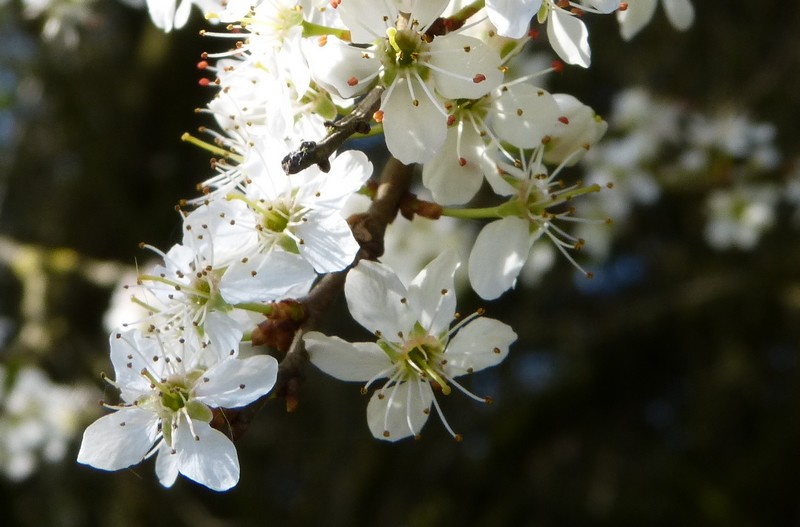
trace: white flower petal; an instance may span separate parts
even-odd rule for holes
[[[527,258],[532,244],[528,222],[517,217],[507,217],[486,225],[479,234],[473,247],[469,260],[469,276],[472,287],[482,298],[489,300],[495,299],[514,285],[515,281]]]
[[[374,392],[367,406],[367,419],[369,428],[374,437],[380,439],[388,441],[395,441],[408,437],[418,435],[428,418],[434,394],[428,382],[415,380],[394,385],[383,391]],[[383,392],[383,397],[379,396]]]
[[[257,254],[249,258],[244,262],[238,262],[227,269],[220,281],[219,290],[225,301],[231,304],[250,302],[263,302],[275,300],[291,296],[297,296],[300,291],[307,289],[316,276],[311,265],[299,255],[274,250],[264,254]]]
[[[491,117],[493,128],[501,139],[520,148],[533,148],[540,145],[543,138],[551,134],[561,114],[559,107],[555,99],[548,91],[525,83],[512,86],[492,103]]]
[[[486,0],[486,9],[489,20],[497,29],[497,33],[502,36],[518,39],[526,35],[528,31],[531,18],[536,14],[540,7],[542,2],[541,0]]]
[[[407,11],[411,14],[411,20],[419,23],[413,28],[422,33],[443,13],[450,1],[451,0],[400,0],[401,4],[401,10],[403,4],[408,5],[411,9]]]
[[[313,203],[314,207],[339,212],[347,200],[367,182],[373,172],[373,166],[364,152],[353,150],[348,150],[335,157],[331,163],[330,173],[321,175],[322,184],[317,188],[315,194],[307,199]],[[303,192],[302,188],[299,192]]]
[[[432,335],[437,336],[447,330],[454,317],[456,305],[456,295],[454,281],[455,272],[460,265],[459,257],[454,250],[445,250],[425,267],[420,272],[408,287],[409,301],[414,308],[419,311],[418,322]]]
[[[666,14],[673,27],[681,31],[685,31],[689,29],[693,23],[694,19],[694,9],[690,0],[662,0],[662,4]]]
[[[386,97],[388,90],[384,93],[382,108],[384,113],[383,122],[386,144],[393,156],[405,164],[426,162],[437,153],[446,139],[447,131],[447,121],[441,102],[430,98],[419,81],[412,79],[410,83],[405,78],[395,79],[390,96]]]
[[[238,321],[225,313],[216,311],[212,311],[207,314],[203,327],[204,331],[204,336],[210,341],[211,345],[212,351],[218,360],[233,355],[237,355],[239,351],[239,344],[244,333]]]
[[[496,194],[503,196],[509,196],[517,194],[518,190],[505,179],[498,169],[497,157],[498,147],[490,145],[487,152],[485,163],[484,175],[492,190]]]
[[[472,126],[461,121],[458,125],[449,128],[446,141],[437,154],[427,163],[423,167],[423,183],[431,192],[435,201],[443,205],[462,204],[470,200],[479,190],[483,180],[483,175],[489,163],[485,154],[486,149],[482,139]]]
[[[212,428],[206,423],[193,420],[192,425],[197,438],[193,436],[189,427],[185,422],[181,422],[174,434],[174,447],[177,452],[180,473],[187,477],[216,491],[223,491],[235,486],[239,479],[240,469],[235,446],[222,432]]]
[[[518,337],[511,327],[497,320],[481,317],[472,321],[458,331],[448,344],[445,353],[447,363],[444,368],[446,374],[450,377],[455,377],[487,368],[498,364],[507,357],[509,347]]]
[[[315,39],[304,39],[303,50],[308,61],[311,73],[315,80],[326,89],[343,98],[349,98],[354,97],[368,88],[381,65],[379,60],[374,53],[365,53],[363,49],[349,45],[333,36],[328,36],[326,44],[321,47]]]
[[[327,374],[340,380],[365,382],[373,378],[380,373],[392,367],[392,363],[384,352],[374,342],[354,343],[349,343],[337,337],[329,337],[317,332],[308,332],[303,338],[312,364]]]
[[[360,247],[355,239],[347,222],[341,215],[335,213],[326,215],[307,215],[308,221],[296,228],[296,233],[303,242],[298,248],[302,257],[311,264],[317,273],[327,273],[339,271],[352,264]]]
[[[337,11],[342,21],[351,31],[352,43],[371,43],[377,39],[385,37],[387,28],[394,24],[398,11],[393,1],[357,0],[343,0],[338,6]]]
[[[189,18],[191,10],[192,4],[192,0],[182,0],[181,4],[178,7],[174,14],[173,25],[174,29],[180,29],[185,26]]]
[[[145,337],[137,330],[130,330],[122,332],[113,332],[109,337],[110,349],[110,356],[115,372],[115,382],[120,387],[122,400],[132,403],[141,396],[152,392],[150,385],[151,381],[145,378],[141,373],[144,368],[151,371],[154,367],[160,371],[160,366],[157,361],[153,361],[153,357],[160,358],[162,354],[161,346],[156,339],[149,339]]]
[[[604,14],[608,14],[618,9],[620,4],[620,0],[583,0],[583,4],[595,11]]]
[[[590,64],[590,50],[588,42],[588,31],[582,21],[568,12],[559,8],[555,8],[550,11],[547,22],[547,32],[550,43],[554,50],[566,63],[577,65],[588,68]]]
[[[416,315],[409,306],[407,289],[392,270],[380,263],[363,260],[349,272],[345,284],[345,294],[351,315],[357,322],[372,333],[379,332],[388,337],[394,336],[399,332],[407,332],[416,320]]]
[[[215,269],[226,266],[240,258],[243,247],[254,246],[257,242],[257,237],[254,229],[242,229],[239,224],[248,220],[252,215],[246,204],[239,200],[214,200],[209,203],[200,206],[189,213],[183,220],[183,232],[182,251],[209,256],[210,263]]]
[[[208,369],[197,382],[194,392],[195,399],[209,406],[224,408],[235,408],[247,405],[269,392],[273,387],[277,378],[278,366],[277,362],[273,357],[265,355],[256,355],[243,360],[237,359],[227,359]]]
[[[171,31],[175,15],[176,5],[176,0],[147,0],[147,6],[151,19],[155,26],[167,32]]]
[[[630,40],[646,25],[647,25],[654,15],[657,5],[657,0],[637,0],[629,2],[626,10],[617,12],[617,18],[620,25],[620,34],[624,40]]]
[[[111,471],[122,469],[141,462],[155,442],[158,435],[157,425],[159,419],[153,412],[133,407],[122,409],[100,418],[89,426],[84,432],[80,449],[78,454],[77,461],[99,469]]]
[[[162,486],[169,488],[174,484],[179,474],[179,466],[177,453],[173,453],[172,448],[163,443],[158,451],[155,466],[156,474]]]
[[[545,150],[544,161],[556,165],[566,161],[567,166],[571,166],[579,161],[590,147],[600,140],[608,128],[608,124],[597,116],[592,108],[586,105],[572,95],[564,94],[554,94],[553,96],[559,106],[561,115],[567,118],[564,122],[557,123]]]
[[[432,71],[437,92],[449,99],[467,98],[476,99],[485,95],[502,83],[501,61],[499,53],[476,38],[455,33],[451,33],[444,36],[438,37],[432,42],[430,63],[437,68]]]

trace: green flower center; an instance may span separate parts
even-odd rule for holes
[[[187,388],[181,384],[168,382],[164,386],[160,394],[161,402],[164,407],[174,412],[178,411],[184,407],[189,398],[189,392]]]
[[[446,344],[435,337],[427,334],[418,322],[409,338],[400,343],[389,342],[383,339],[379,339],[378,344],[384,351],[390,359],[394,361],[403,375],[404,380],[419,377],[434,381],[440,386],[443,394],[448,395],[451,389],[448,385],[442,372],[442,367],[446,361],[442,358]]]
[[[427,51],[429,46],[418,32],[409,29],[399,30],[395,28],[388,28],[381,61],[384,67],[384,81],[388,84],[392,83],[401,69],[415,68],[417,74],[424,80],[430,75],[429,69],[418,64],[421,54]]]
[[[271,208],[263,211],[263,220],[262,224],[264,228],[275,233],[281,233],[288,227],[291,214],[292,213],[284,208],[269,207]]]

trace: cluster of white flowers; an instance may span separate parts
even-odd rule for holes
[[[775,129],[771,124],[755,122],[741,113],[726,110],[710,116],[686,108],[678,103],[661,100],[640,87],[620,93],[615,100],[610,119],[613,135],[589,153],[586,160],[587,180],[592,183],[613,183],[614,191],[601,194],[595,202],[578,204],[583,214],[591,214],[595,207],[603,210],[616,222],[624,222],[636,205],[651,205],[664,194],[688,190],[707,191],[705,236],[710,246],[716,249],[752,249],[763,233],[775,224],[779,198],[791,194],[774,174],[782,159],[774,143]],[[588,224],[579,226],[580,236],[591,237],[593,244],[586,249],[600,259],[608,255],[613,230],[599,230]]]
[[[432,3],[446,5],[439,13],[449,14],[466,5],[485,8],[485,15],[501,36],[516,39],[524,37],[529,31],[531,19],[535,17],[540,24],[546,24],[546,31],[553,48],[566,62],[588,67],[591,62],[587,28],[580,18],[584,12],[607,14],[616,11],[622,37],[629,41],[653,19],[659,0],[633,0],[629,2],[613,0],[489,0],[469,3],[462,0],[438,0]],[[21,0],[25,18],[45,18],[42,34],[46,40],[57,40],[72,48],[78,43],[80,29],[96,20],[95,6],[98,0]],[[119,0],[133,7],[146,7],[154,25],[166,32],[183,28],[189,20],[194,7],[210,20],[240,20],[254,2],[231,0]],[[694,8],[690,0],[662,0],[663,8],[671,24],[680,31],[686,31],[694,22]],[[328,3],[334,7],[340,4],[340,0],[317,2],[315,7],[321,7]],[[401,2],[396,5],[410,13],[409,2]],[[427,13],[437,10],[438,6],[425,7]],[[315,3],[306,1],[301,3],[306,7]],[[1,7],[10,0],[0,0]],[[359,21],[358,26],[366,29]]]
[[[607,125],[593,110],[571,95],[549,93],[535,79],[564,67],[561,61],[538,73],[522,76],[509,73],[536,32],[530,24],[544,24],[553,49],[565,63],[589,67],[590,56],[584,12],[609,14],[627,6],[617,0],[554,1],[358,0],[169,0],[147,1],[153,21],[166,32],[184,25],[194,4],[218,25],[202,34],[234,45],[218,53],[205,53],[198,66],[216,95],[201,112],[213,117],[217,129],[204,129],[210,139],[187,135],[183,138],[212,152],[214,173],[199,184],[202,194],[181,206],[182,240],[165,252],[148,246],[162,261],[139,276],[132,300],[141,311],[111,333],[111,355],[121,402],[106,406],[114,411],[86,429],[78,461],[106,470],[118,470],[157,454],[156,471],[162,484],[171,486],[179,473],[218,491],[236,484],[240,469],[231,440],[209,425],[217,409],[243,407],[269,392],[277,381],[277,362],[267,354],[238,359],[240,343],[283,301],[309,302],[323,276],[347,271],[344,290],[351,316],[376,336],[376,342],[351,343],[300,327],[292,346],[304,344],[314,365],[338,379],[364,382],[364,392],[379,379],[388,379],[374,392],[367,409],[368,427],[376,438],[393,441],[418,434],[434,407],[450,433],[459,438],[442,415],[434,393],[449,394],[454,388],[482,402],[455,378],[501,363],[517,336],[509,326],[478,313],[462,318],[456,313],[455,286],[460,257],[440,242],[432,261],[406,286],[392,269],[359,252],[369,240],[357,237],[344,215],[346,201],[359,192],[381,200],[381,190],[367,184],[373,169],[364,152],[347,150],[314,159],[308,168],[292,170],[291,163],[319,147],[345,127],[342,123],[363,113],[365,121],[357,133],[384,134],[387,150],[402,165],[423,164],[421,183],[430,194],[430,216],[490,221],[478,235],[467,262],[471,287],[484,299],[495,299],[513,287],[537,239],[547,239],[577,267],[569,251],[585,244],[562,226],[577,219],[569,201],[601,189],[599,185],[566,184],[559,174],[579,161],[605,133]],[[468,204],[483,187],[493,190],[496,205],[471,209]]]
[[[32,474],[41,459],[48,462],[56,462],[64,458],[69,443],[88,417],[87,406],[98,398],[93,388],[85,386],[70,386],[55,384],[39,369],[32,367],[24,367],[15,371],[8,371],[0,365],[0,470],[8,479],[21,480]]]

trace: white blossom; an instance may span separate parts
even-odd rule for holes
[[[727,249],[733,247],[744,250],[753,249],[764,232],[775,224],[777,215],[776,208],[779,196],[777,187],[767,184],[759,185],[742,185],[735,188],[715,190],[708,196],[707,203],[708,220],[705,230],[705,236],[709,244],[716,249]]]
[[[496,214],[501,218],[487,224],[478,235],[469,258],[469,278],[473,289],[484,299],[495,299],[514,286],[535,242],[544,235],[579,270],[589,276],[570,255],[568,249],[581,249],[585,241],[568,233],[558,225],[559,221],[574,222],[588,221],[574,216],[574,209],[562,207],[565,203],[582,194],[600,191],[600,186],[596,184],[587,186],[581,184],[567,185],[556,179],[561,169],[569,162],[569,157],[549,175],[542,164],[542,149],[537,149],[530,159],[523,158],[519,160],[519,166],[504,163],[500,164],[506,181],[514,193],[509,201],[497,207]]]
[[[77,461],[103,470],[114,471],[134,465],[157,453],[156,471],[162,486],[172,486],[179,473],[214,490],[221,491],[231,488],[238,482],[240,469],[234,445],[222,432],[211,428],[212,408],[234,408],[247,405],[270,391],[277,379],[277,361],[272,357],[259,355],[244,359],[237,359],[238,349],[231,353],[225,353],[212,347],[187,349],[132,331],[110,335],[111,356],[116,379],[109,382],[120,390],[122,402],[118,406],[106,405],[116,411],[99,419],[85,430]]]
[[[0,471],[11,480],[21,480],[29,476],[35,471],[39,461],[56,462],[63,458],[70,442],[77,433],[82,422],[88,416],[87,405],[98,396],[93,389],[81,385],[71,386],[53,383],[39,368],[27,366],[11,373],[0,365]]]
[[[202,206],[187,218],[187,224],[193,215],[202,213],[204,220],[190,223],[207,225],[208,239],[226,247],[226,253],[235,255],[224,259],[229,268],[221,278],[222,294],[231,301],[242,301],[242,294],[228,294],[233,274],[245,280],[242,286],[256,292],[253,287],[266,270],[262,267],[276,258],[297,260],[290,267],[299,274],[297,283],[316,272],[322,273],[339,271],[352,263],[359,247],[341,211],[350,196],[361,188],[371,176],[372,166],[364,153],[357,151],[345,151],[334,158],[327,174],[315,166],[288,177],[281,168],[279,160],[269,151],[253,150],[253,154],[243,165],[243,172],[248,177],[237,188],[227,192],[224,198]]]
[[[517,336],[510,327],[496,320],[479,317],[477,313],[451,325],[455,318],[454,274],[460,263],[453,252],[445,251],[421,271],[407,288],[390,269],[380,263],[363,261],[347,275],[345,293],[351,314],[361,325],[375,334],[378,342],[349,343],[337,337],[329,337],[317,332],[307,333],[304,338],[312,363],[325,372],[341,380],[365,382],[364,392],[382,377],[388,379],[371,397],[367,410],[368,427],[376,438],[392,441],[419,435],[433,405],[451,435],[458,438],[444,418],[434,395],[434,386],[446,396],[455,388],[475,399],[483,401],[465,389],[455,378],[501,363]]]

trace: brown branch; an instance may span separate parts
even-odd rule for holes
[[[366,134],[370,132],[370,122],[374,113],[378,110],[384,87],[379,85],[371,90],[354,108],[351,113],[335,122],[328,122],[328,135],[319,142],[309,141],[303,142],[298,150],[289,153],[282,161],[282,168],[287,175],[298,173],[316,163],[322,171],[326,173],[330,170],[330,157],[348,138],[357,133]]]

